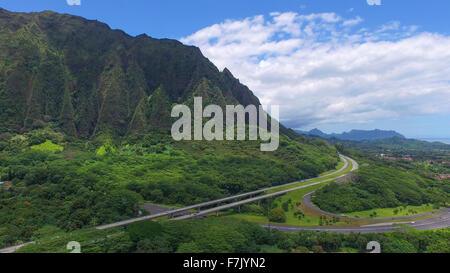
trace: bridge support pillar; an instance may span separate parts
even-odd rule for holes
[[[258,206],[260,206],[260,201],[262,200],[258,200]]]
[[[241,211],[241,206],[238,206],[238,210],[240,214]]]
[[[201,209],[199,208],[198,207],[197,212],[200,213]]]
[[[219,215],[219,211],[216,212],[216,217],[220,216]]]

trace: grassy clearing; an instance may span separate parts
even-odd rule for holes
[[[375,219],[380,218],[389,218],[418,215],[428,213],[441,209],[434,206],[431,204],[425,204],[420,206],[403,206],[395,208],[385,208],[362,211],[350,213],[346,213],[346,215],[354,217],[365,218],[371,218]]]
[[[29,147],[33,150],[36,150],[46,152],[61,152],[65,149],[63,147],[57,144],[55,144],[50,140],[46,140],[45,142],[38,145],[36,145]]]

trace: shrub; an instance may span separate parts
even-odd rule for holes
[[[48,140],[43,143],[38,145],[31,146],[31,149],[34,150],[42,151],[55,152],[62,152],[64,148],[62,146],[55,144],[50,140]]]
[[[284,211],[280,208],[273,208],[269,213],[269,220],[275,222],[281,223],[286,222],[286,216]]]

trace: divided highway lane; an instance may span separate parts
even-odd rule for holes
[[[102,230],[116,227],[125,226],[135,222],[137,222],[149,220],[167,216],[176,215],[176,214],[186,212],[190,210],[196,209],[200,210],[201,208],[234,200],[252,196],[263,193],[267,191],[307,182],[318,179],[321,179],[335,175],[345,170],[348,166],[350,158],[340,155],[341,160],[344,160],[344,164],[342,168],[326,175],[314,178],[302,180],[286,184],[275,186],[254,191],[242,194],[240,194],[220,199],[201,203],[181,208],[163,212],[151,215],[135,218],[130,219],[114,223],[104,225],[96,227],[96,229]],[[197,214],[191,214],[189,218],[193,217],[198,216]],[[204,213],[200,214],[204,216]],[[181,219],[179,217],[175,219]],[[189,219],[187,218],[181,218],[184,219]]]
[[[290,189],[282,190],[272,193],[247,199],[216,207],[212,208],[196,213],[186,215],[179,217],[174,218],[171,220],[182,220],[194,218],[227,209],[232,208],[251,203],[261,200],[276,197],[294,191],[305,188],[324,183],[329,182],[347,175],[347,173],[342,175],[328,179],[309,184],[291,188]],[[357,169],[358,167],[357,163],[351,159],[342,155],[341,157],[345,161],[344,166],[340,170],[324,176],[318,178],[305,180],[301,182],[316,180],[320,178],[321,179],[334,175],[344,170],[348,167],[349,162],[347,161],[353,162],[357,165],[352,165],[352,171]],[[292,185],[299,183],[298,181],[293,183],[285,184],[285,185],[268,188],[265,191]]]
[[[257,202],[257,201],[270,198],[279,196],[285,194],[289,192],[294,191],[305,188],[331,181],[335,180],[337,178],[332,178],[321,181],[285,190],[280,191],[273,193],[247,199],[224,205],[209,209],[196,213],[174,218],[171,220],[183,220],[205,215],[215,212],[231,208],[238,207],[245,204]],[[341,177],[345,176],[345,174],[340,176]]]

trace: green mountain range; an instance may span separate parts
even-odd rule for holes
[[[338,134],[337,133],[327,134],[316,128],[309,131],[303,131],[297,130],[297,132],[303,134],[303,135],[314,136],[320,137],[326,139],[333,139],[355,141],[375,140],[379,140],[386,139],[395,137],[398,138],[406,138],[399,133],[395,131],[389,130],[391,131],[377,129],[373,130],[352,130],[348,132],[345,132]]]
[[[144,35],[133,37],[119,30],[111,30],[106,24],[70,15],[65,15],[47,11],[36,13],[15,13],[0,9],[0,90],[0,130],[17,133],[40,127],[46,122],[57,122],[70,135],[87,138],[103,131],[120,136],[157,130],[170,130],[170,109],[173,104],[186,103],[190,97],[201,92],[204,98],[217,104],[260,104],[258,98],[226,69],[221,72],[196,47],[184,45],[178,41],[165,39],[154,39]]]

